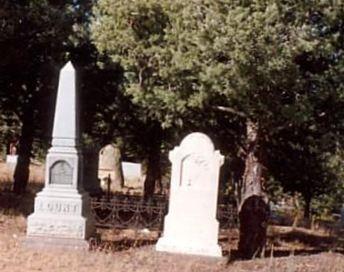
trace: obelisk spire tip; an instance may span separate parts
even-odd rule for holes
[[[75,71],[75,69],[71,61],[69,61],[63,66],[62,71]]]

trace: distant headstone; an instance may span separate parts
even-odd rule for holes
[[[107,188],[107,184],[103,184],[110,178],[111,182],[111,190],[114,191],[120,190],[122,188],[123,178],[120,165],[121,165],[121,155],[120,150],[116,145],[109,144],[102,148],[99,153],[99,162],[98,177],[101,181],[103,189]]]
[[[17,163],[18,157],[17,153],[18,145],[18,140],[14,140],[10,142],[8,146],[8,153],[6,157],[6,162],[9,166],[9,167],[14,169]]]
[[[109,171],[114,171],[116,166],[116,156],[118,156],[118,151],[116,147],[114,145],[110,144],[108,145],[107,145],[100,150],[99,157],[99,168],[100,170]]]
[[[18,140],[14,140],[10,142],[9,147],[9,155],[17,155],[17,152]]]
[[[31,246],[46,247],[46,246],[57,247],[79,248],[88,249],[88,244],[87,239],[94,233],[94,221],[90,211],[90,199],[88,193],[85,192],[83,187],[82,164],[83,161],[81,152],[79,148],[79,123],[77,111],[78,107],[77,92],[75,82],[75,71],[71,63],[67,63],[61,71],[55,111],[52,145],[48,152],[46,160],[45,186],[43,190],[37,194],[35,200],[34,213],[28,217],[27,232],[27,238],[26,243]]]
[[[126,162],[122,162],[123,173],[126,178],[133,178],[140,177],[141,175],[141,164],[139,163]]]
[[[129,187],[138,188],[143,188],[142,168],[142,166],[140,163],[126,162],[122,162],[122,167],[123,171],[124,181],[125,186]]]
[[[185,138],[180,145],[170,152],[169,158],[172,163],[172,169],[169,206],[169,212],[165,218],[163,236],[159,240],[156,246],[156,250],[169,252],[209,256],[218,257],[222,256],[222,251],[218,243],[218,238],[219,224],[216,218],[219,177],[219,170],[223,162],[223,157],[219,152],[214,150],[214,145],[207,135],[200,133],[192,133]]]
[[[6,158],[6,163],[10,165],[15,166],[17,164],[18,156],[19,155],[7,155]]]

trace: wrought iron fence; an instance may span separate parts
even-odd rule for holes
[[[237,228],[238,226],[238,214],[236,206],[232,203],[227,203],[225,204],[219,204],[217,210],[217,218],[219,221],[221,230],[222,229],[228,229]]]
[[[91,210],[94,216],[97,227],[106,228],[111,228],[124,229],[128,228],[137,229],[162,230],[164,218],[168,210],[168,199],[164,196],[156,196],[148,201],[144,201],[142,197],[123,195],[115,195],[117,196],[97,197],[93,197],[91,201]],[[238,220],[235,205],[228,203],[226,204],[218,204],[217,217],[220,223],[220,228],[225,229],[237,227]]]

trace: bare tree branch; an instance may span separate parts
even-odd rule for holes
[[[248,116],[243,112],[235,110],[234,108],[222,106],[214,106],[216,107],[212,107],[216,110],[224,112],[231,113],[235,115],[239,116],[243,118],[247,118]]]

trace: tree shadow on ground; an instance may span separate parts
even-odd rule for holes
[[[33,212],[34,208],[34,199],[37,193],[43,188],[43,184],[37,183],[31,183],[28,190],[24,194],[18,195],[13,193],[12,190],[13,182],[7,181],[5,182],[1,182],[0,189],[0,213],[7,215],[22,215],[26,217]]]
[[[157,241],[156,239],[147,239],[137,238],[139,239],[131,238],[125,238],[118,240],[112,241],[114,240],[101,240],[97,238],[91,238],[89,242],[91,251],[99,251],[109,253],[113,253],[117,252],[124,251],[131,249],[139,248],[145,246],[154,245],[158,242]]]
[[[333,234],[330,236],[321,235],[315,232],[312,232],[308,230],[298,229],[291,229],[292,230],[286,232],[280,233],[276,233],[269,235],[268,240],[268,245],[265,249],[264,254],[255,257],[282,257],[304,255],[312,255],[330,251],[339,253],[344,255],[344,237],[339,233]],[[240,256],[237,249],[233,249],[228,252],[228,262],[240,260]],[[224,239],[221,243],[225,243]]]
[[[295,229],[291,230],[291,231],[284,233],[278,235],[279,240],[280,240],[291,243],[296,241],[303,244],[307,246],[316,248],[319,250],[328,250],[332,248],[335,244],[336,243],[338,238],[337,235],[329,236],[320,235],[315,233],[308,233],[304,231]]]

